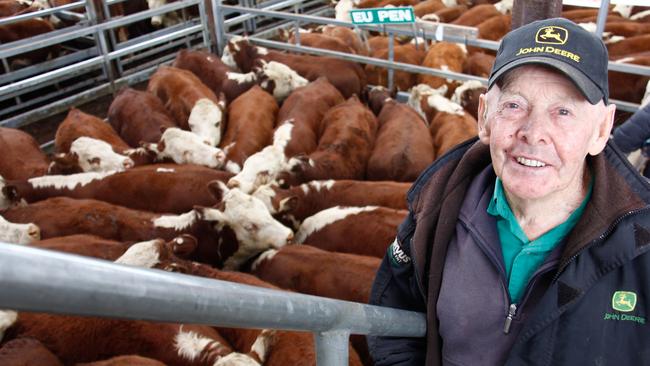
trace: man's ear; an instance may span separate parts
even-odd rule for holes
[[[614,122],[616,109],[616,105],[612,103],[599,109],[602,113],[597,126],[597,133],[594,138],[588,150],[589,155],[593,156],[599,154],[605,148],[606,144],[609,139]]]
[[[488,118],[487,117],[488,113],[487,102],[487,95],[482,93],[479,97],[478,116],[477,114],[478,120],[478,135],[481,142],[487,145],[489,144],[490,131],[487,122]]]

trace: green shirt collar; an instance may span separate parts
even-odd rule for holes
[[[496,179],[494,192],[487,209],[489,214],[506,220],[509,231],[523,243],[527,245],[530,241],[517,221],[508,203],[502,183],[498,176]],[[534,241],[547,250],[552,247],[567,234],[575,225],[581,216],[591,195],[593,188],[593,176],[592,178],[586,196],[581,204],[569,217],[566,221],[545,233]]]

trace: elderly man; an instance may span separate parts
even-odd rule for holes
[[[408,195],[410,214],[400,227],[395,241],[389,248],[376,277],[370,303],[427,313],[428,336],[422,339],[378,337],[369,338],[370,350],[377,365],[650,365],[650,261],[650,186],[624,160],[624,155],[607,145],[616,106],[608,104],[607,51],[602,42],[570,21],[558,18],[538,21],[512,31],[503,39],[489,81],[488,92],[479,99],[479,139],[465,142],[435,162],[418,178]]]

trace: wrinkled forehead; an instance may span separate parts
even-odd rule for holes
[[[587,100],[579,90],[570,78],[552,67],[545,65],[526,64],[515,68],[509,71],[499,78],[493,85],[489,92],[495,90],[501,94],[516,94],[520,93],[523,87],[530,87],[535,88],[540,81],[553,82],[562,94],[562,98],[570,98],[575,102],[587,102]],[[532,93],[533,96],[538,93]]]

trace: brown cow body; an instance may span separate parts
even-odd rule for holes
[[[406,209],[406,194],[412,183],[405,183],[389,181],[376,181],[331,180],[327,181],[314,181],[285,189],[274,186],[263,186],[253,194],[265,203],[270,212],[281,217],[282,222],[291,222],[296,230],[304,219],[328,208],[336,206],[366,206],[375,205],[398,209]]]
[[[176,122],[169,114],[160,100],[153,94],[129,88],[125,88],[120,91],[111,104],[108,111],[108,121],[113,128],[128,145],[134,148],[139,147],[141,142],[158,142],[164,130],[168,128],[177,126]]]
[[[463,65],[467,56],[467,51],[455,43],[443,42],[439,42],[430,47],[422,63],[422,66],[447,71],[461,73],[463,69]],[[434,88],[438,88],[446,84],[450,95],[459,83],[456,81],[450,81],[446,78],[430,75],[419,74],[417,80],[418,84],[426,84]]]
[[[394,61],[408,64],[421,65],[423,57],[423,52],[417,49],[414,45],[409,43],[404,45],[398,45],[394,46]],[[373,85],[388,86],[388,70],[384,67],[369,64],[364,68],[368,77],[368,83]],[[415,74],[399,70],[394,71],[394,84],[398,91],[405,91],[409,89],[417,83],[417,75]],[[372,50],[370,56],[386,60],[388,59],[389,51],[387,47]]]
[[[109,124],[94,116],[72,107],[62,123],[58,127],[55,137],[55,151],[58,153],[65,153],[69,152],[73,142],[80,137],[89,137],[107,142],[112,146],[114,151],[120,153],[131,148],[115,131]]]
[[[322,211],[304,220],[296,234],[296,242],[308,244],[329,251],[371,256],[378,258],[383,258],[388,247],[395,237],[397,228],[407,216],[408,211],[375,206],[355,207],[345,207],[337,206]]]
[[[361,103],[357,97],[352,97],[345,102],[330,109],[325,115],[321,124],[322,132],[317,149],[309,155],[309,161],[298,165],[296,169],[283,178],[294,184],[321,179],[356,179],[360,180],[364,178],[368,158],[372,150],[377,130],[377,120],[370,110]]]
[[[310,81],[315,80],[322,76],[326,77],[341,93],[344,97],[348,98],[354,94],[361,95],[366,85],[366,76],[361,66],[353,62],[328,57],[288,54],[251,45],[247,40],[242,39],[229,42],[223,57],[231,57],[243,72],[250,72],[256,64],[259,64],[261,60],[279,62],[291,68],[301,76]],[[332,70],[338,71],[333,74]]]
[[[433,160],[433,147],[426,123],[419,114],[406,104],[399,103],[392,99],[388,99],[384,104],[378,119],[380,127],[378,131],[374,149],[368,161],[366,177],[370,180],[388,180],[406,182],[413,182]]]
[[[482,4],[473,7],[468,10],[464,12],[456,19],[450,23],[457,25],[470,26],[476,26],[492,17],[503,15],[497,9],[494,5],[490,4]]]
[[[470,114],[466,112],[461,115],[452,113],[440,112],[431,120],[430,131],[434,146],[435,154],[436,159],[456,145],[471,138],[477,136],[478,132],[477,122]]]
[[[182,213],[190,211],[195,205],[210,206],[218,203],[209,191],[208,184],[216,180],[226,182],[233,175],[226,172],[194,165],[155,164],[138,167],[114,174],[107,173],[99,174],[88,173],[68,176],[49,176],[23,181],[7,181],[3,190],[4,194],[16,200],[23,199],[30,203],[52,197],[61,196],[83,199],[95,199],[129,208],[162,213]]]
[[[38,340],[31,338],[17,338],[5,343],[0,349],[0,365],[7,366],[63,366],[60,360]]]
[[[212,146],[218,146],[224,130],[225,98],[218,98],[213,91],[204,84],[199,78],[189,71],[173,67],[161,66],[152,76],[148,83],[147,90],[157,96],[162,101],[166,108],[174,118],[178,126],[183,129],[190,130],[204,138],[207,143]]]
[[[225,150],[228,162],[237,164],[237,169],[233,172],[239,172],[245,160],[252,155],[271,143],[278,109],[278,105],[274,97],[262,90],[259,86],[255,86],[234,100],[228,108],[229,119],[226,132],[220,145]]]
[[[50,162],[46,155],[42,151],[36,140],[30,135],[17,129],[0,127],[0,177],[6,179],[28,179],[34,177],[45,175],[47,173]]]

